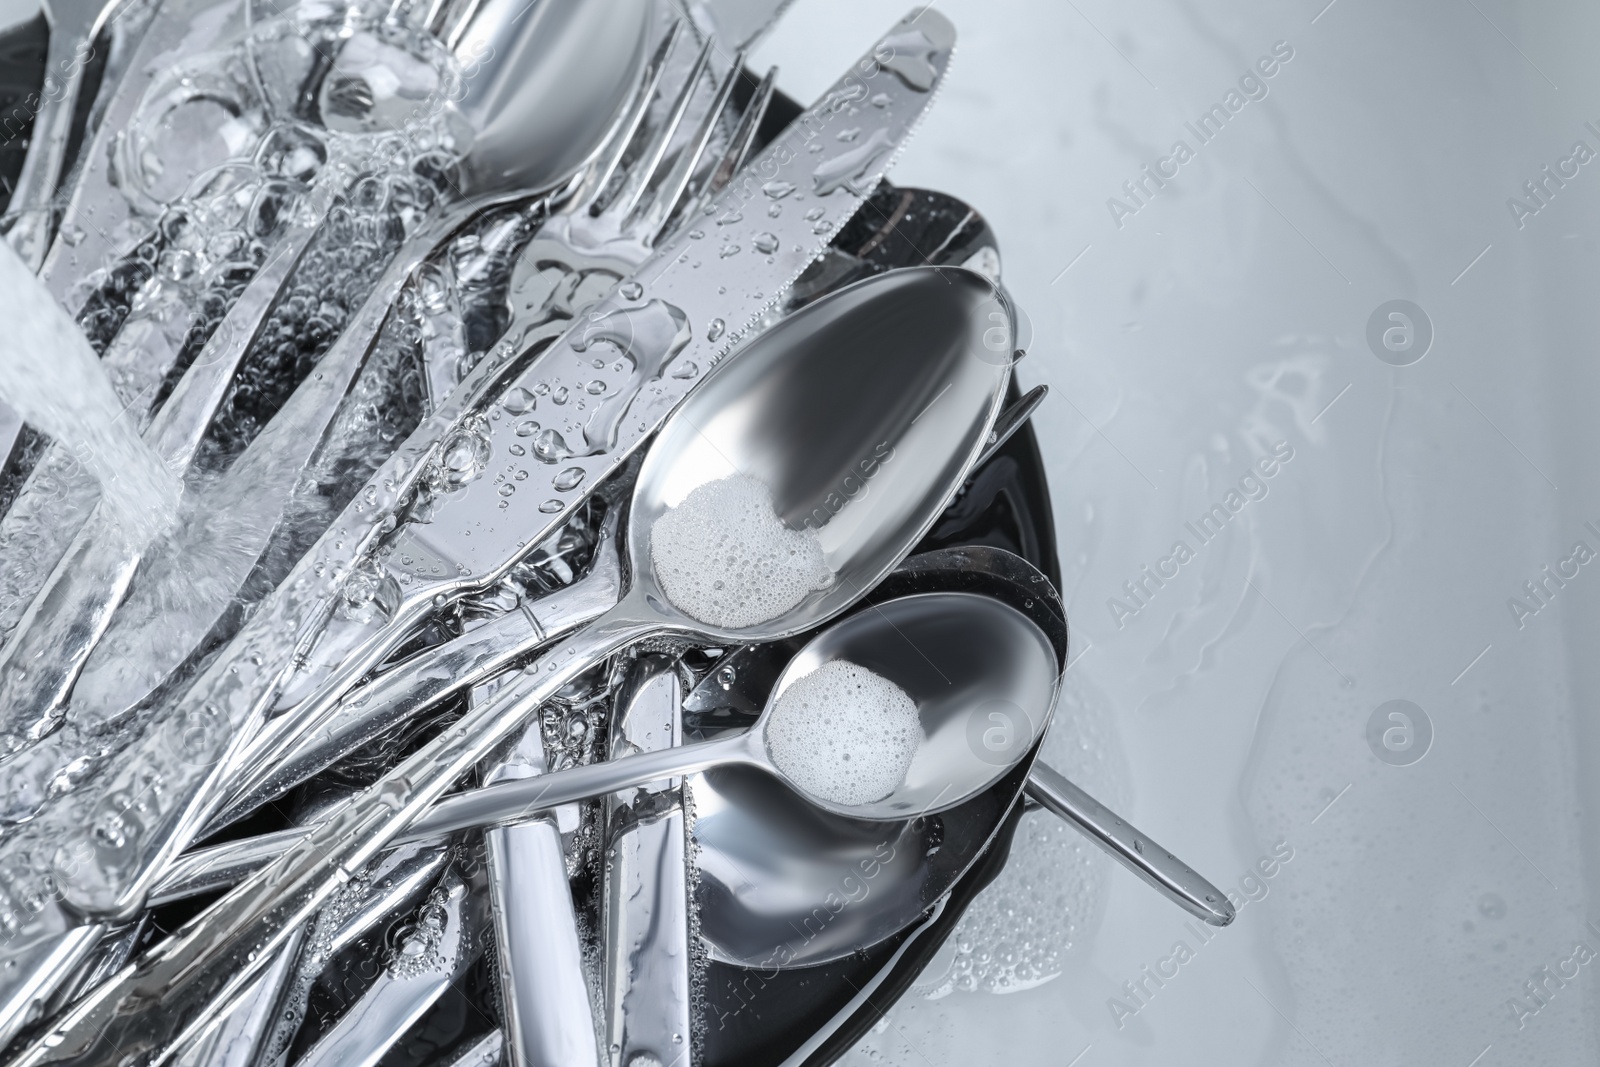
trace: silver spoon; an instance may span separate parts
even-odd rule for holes
[[[207,1025],[279,943],[347,877],[377,854],[561,687],[625,644],[650,637],[719,643],[747,643],[800,633],[825,623],[858,601],[925,533],[963,482],[1003,403],[1010,367],[983,340],[1000,324],[1014,337],[1016,317],[1007,299],[980,275],[958,268],[913,268],[879,275],[821,299],[758,337],[738,357],[720,364],[663,424],[643,465],[633,495],[628,535],[631,587],[613,611],[548,651],[497,698],[474,709],[322,824],[286,855],[233,890],[176,935],[74,1005],[20,1054],[18,1065],[63,1061],[109,1064],[164,1048]],[[662,593],[650,560],[652,524],[694,488],[736,473],[756,478],[770,488],[780,516],[796,525],[809,516],[835,581],[771,620],[739,628],[709,626],[676,610]]]
[[[714,740],[552,773],[541,778],[496,784],[441,801],[402,836],[404,840],[424,840],[457,830],[515,821],[534,811],[716,767],[743,763],[771,774],[819,808],[861,820],[896,821],[948,810],[987,788],[1031,752],[1052,714],[1057,685],[1056,655],[1046,635],[1022,613],[994,599],[973,593],[941,592],[902,597],[854,614],[817,636],[790,661],[753,727]],[[922,737],[900,783],[883,796],[864,802],[845,801],[810,788],[787,770],[771,748],[772,723],[785,691],[800,679],[835,660],[860,665],[896,684],[916,702]],[[995,733],[996,714],[1007,720],[1007,729]]]

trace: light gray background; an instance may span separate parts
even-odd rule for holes
[[[906,1000],[854,1058],[857,1063],[1053,1065],[1276,1064],[1349,1067],[1596,1063],[1597,960],[1519,1022],[1507,1004],[1536,970],[1600,945],[1594,895],[1595,621],[1600,563],[1587,565],[1520,629],[1506,602],[1581,540],[1600,552],[1600,486],[1596,486],[1593,329],[1600,160],[1585,166],[1519,229],[1506,201],[1581,140],[1600,152],[1594,5],[1339,0],[1335,3],[939,1],[962,35],[944,95],[892,175],[966,198],[992,221],[1002,245],[1006,281],[1033,321],[1034,345],[1019,374],[1053,391],[1035,421],[1051,475],[1079,677],[1063,714],[1108,713],[1130,782],[1132,820],[1230,890],[1281,840],[1295,851],[1231,928],[1201,948],[1177,910],[1117,869],[1103,911],[1080,928],[1055,980],[1024,992]],[[798,0],[754,60],[781,63],[783,88],[807,101],[907,7],[901,0]],[[1121,630],[1105,603],[1223,498],[1263,449],[1286,440],[1295,458]],[[1116,226],[1106,202],[1186,131],[1280,40],[1295,54],[1150,203]],[[1401,370],[1379,362],[1365,340],[1368,315],[1391,298],[1419,303],[1437,332],[1426,358]],[[1391,698],[1415,701],[1434,724],[1432,750],[1411,767],[1381,763],[1365,740],[1368,717]],[[1183,939],[1196,951],[1119,1031],[1106,1002]]]
[[[1053,746],[1145,830],[1233,892],[1275,846],[1294,850],[1225,932],[1202,944],[1177,910],[1119,869],[1052,896],[1046,823],[1025,827],[1011,877],[984,901],[990,932],[1013,923],[1012,952],[1058,950],[1053,979],[1016,993],[943,992],[936,974],[893,1009],[849,1063],[1079,1067],[1186,1063],[1356,1067],[1595,1063],[1598,960],[1531,1001],[1524,983],[1600,942],[1593,889],[1597,662],[1593,653],[1600,561],[1586,566],[1520,627],[1507,602],[1582,542],[1600,552],[1600,491],[1595,472],[1595,211],[1600,202],[1600,160],[1583,167],[1520,229],[1506,202],[1581,140],[1600,152],[1594,5],[1468,0],[1429,3],[939,0],[962,37],[944,94],[892,176],[966,198],[991,220],[1003,245],[1005,279],[1032,320],[1034,343],[1020,377],[1053,390],[1034,422],[1050,469],[1076,655]],[[798,0],[752,63],[781,63],[783,89],[808,101],[907,9],[903,0]],[[1279,441],[1295,458],[1120,629],[1106,603],[1178,540]],[[1368,316],[1393,298],[1417,302],[1436,331],[1426,358],[1401,370],[1379,361],[1365,339]],[[1382,763],[1367,740],[1368,717],[1394,698],[1420,705],[1435,731],[1427,756],[1409,767]],[[1281,40],[1294,55],[1206,146],[1186,129]],[[1106,202],[1181,138],[1198,151],[1160,193],[1117,226]],[[1141,1005],[1123,992],[1183,940],[1194,954]],[[1077,911],[1069,926],[1026,911],[1053,908]],[[1109,1001],[1140,1008],[1118,1028]],[[29,5],[4,0],[0,24]]]

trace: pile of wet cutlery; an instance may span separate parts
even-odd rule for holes
[[[93,463],[33,427],[7,421],[0,509],[0,1044],[7,1064],[612,1064],[831,1063],[901,992],[998,867],[1024,807],[1053,811],[1190,913],[1219,926],[1233,918],[1222,892],[1036,758],[1069,656],[1048,512],[1027,420],[1044,392],[1019,393],[1011,373],[1028,342],[982,216],[943,194],[892,188],[883,177],[944,81],[956,32],[926,6],[889,29],[808,109],[793,105],[743,60],[783,4],[491,0],[273,5],[252,0],[50,0],[47,92],[4,223],[18,263],[83,331],[144,443],[184,489],[174,518],[154,537],[132,537]],[[895,697],[860,714],[839,704],[839,677]],[[793,586],[806,552],[821,570]]]

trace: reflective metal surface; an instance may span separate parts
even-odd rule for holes
[[[375,1067],[388,1051],[425,1012],[461,976],[476,950],[481,949],[481,920],[465,882],[455,872],[448,872],[422,909],[417,920],[398,941],[375,981],[320,1040],[295,1062],[303,1067]]]
[[[304,938],[296,937],[279,949],[276,959],[255,980],[252,986],[211,1030],[190,1043],[173,1060],[174,1067],[253,1067],[262,1055],[265,1040],[272,1030],[283,997],[285,984],[293,974]]]
[[[623,588],[622,563],[615,534],[620,522],[621,503],[608,505],[600,548],[587,574],[576,582],[492,619],[454,639],[428,649],[382,673],[344,697],[326,727],[311,734],[285,735],[289,748],[246,769],[234,785],[233,801],[218,814],[213,825],[222,826],[317,772],[406,719],[415,717],[455,693],[500,673],[515,660],[601,616],[617,602]]]
[[[424,225],[387,269],[387,280],[364,305],[355,330],[349,330],[297,392],[273,429],[255,442],[237,474],[267,481],[252,499],[268,510],[240,526],[252,532],[263,547],[276,527],[290,487],[305,466],[366,355],[368,330],[375,333],[402,283],[426,253],[482,206],[481,198],[549,192],[566,183],[606,146],[621,122],[644,65],[651,6],[644,0],[601,6],[576,0],[539,0],[530,8],[523,0],[491,0],[476,7],[455,51],[469,71],[461,98],[445,104],[457,108],[474,131],[459,168],[458,202]],[[239,363],[255,340],[274,301],[342,189],[343,171],[329,167],[318,178],[265,265],[255,274],[160,411],[150,432],[168,465],[181,472],[216,412]],[[47,677],[55,693],[17,695],[4,703],[26,719],[51,720],[92,646],[98,641],[139,560],[138,554],[91,525],[97,558],[85,560],[86,547],[75,545],[56,574],[96,593],[75,595],[47,586],[5,655],[37,658],[39,647],[73,643],[60,671],[33,671],[31,678]],[[192,639],[202,638],[237,586],[247,577],[259,552],[238,551],[239,573],[217,583],[222,599],[209,613],[199,606]],[[42,728],[27,720],[14,733],[32,737]],[[0,663],[0,679],[23,677]],[[275,493],[267,488],[275,477],[286,482]],[[178,641],[175,653],[179,662],[188,649]],[[102,714],[126,710],[119,701]]]
[[[430,524],[409,523],[386,541],[384,595],[397,597],[392,610],[369,625],[330,628],[328,609],[351,567],[373,549],[399,503],[430,467],[446,426],[478,431],[467,408],[471,392],[457,403],[454,394],[373,476],[364,495],[332,527],[172,711],[140,744],[170,747],[192,716],[228,724],[203,736],[207,750],[160,795],[144,795],[137,823],[123,819],[123,805],[110,801],[94,818],[122,820],[125,837],[112,849],[87,842],[94,858],[61,879],[63,895],[88,912],[132,910],[164,862],[186,846],[206,816],[222,773],[293,680],[282,664],[309,660],[319,700],[337,700],[445,597],[446,601],[496,579],[527,548],[553,531],[582,500],[576,493],[563,505],[554,483],[566,468],[546,466],[508,499],[489,477],[468,481],[441,499]],[[747,335],[837,227],[850,218],[931,100],[933,86],[915,87],[885,76],[869,108],[850,104],[868,96],[855,68],[745,169],[749,173],[714,199],[710,213],[732,215],[759,191],[754,174],[788,185],[814,184],[814,171],[844,156],[814,164],[806,145],[853,106],[853,129],[870,129],[874,153],[848,156],[856,169],[850,180],[816,194],[815,208],[757,222],[784,240],[765,260],[705,259],[701,270],[673,271],[699,254],[695,237],[683,234],[654,256],[635,276],[655,297],[636,309],[620,293],[609,298],[595,314],[616,314],[620,323],[648,310],[650,332],[635,337],[629,351],[636,369],[612,375],[606,419],[632,405],[643,421],[611,423],[615,439],[598,441],[582,463],[591,486],[617,467],[690,387],[692,379],[667,376],[650,383],[648,401],[635,406],[652,368],[673,357],[699,367],[715,363]],[[569,374],[577,381],[600,380],[591,360],[557,341],[528,375],[527,387]],[[510,354],[489,353],[472,374],[474,388],[525,389],[517,379],[502,381]],[[490,457],[526,448],[507,419],[489,426]],[[932,12],[918,22],[945,42],[934,67],[941,72],[954,34],[946,21]],[[579,441],[587,421],[568,414],[553,429]],[[679,309],[698,330],[673,329],[668,305]],[[106,793],[115,797],[135,770],[119,768]],[[882,76],[870,53],[859,64]],[[713,342],[711,323],[728,324]]]
[[[681,779],[671,777],[605,798],[605,862],[601,910],[603,918],[605,1035],[610,1062],[616,1067],[637,1063],[668,1063],[691,1054],[693,1030],[692,984],[694,971],[689,893],[690,876]],[[646,654],[635,661],[616,698],[612,756],[673,748],[682,742],[682,686],[673,657]]]
[[[448,798],[415,822],[404,838],[422,840],[453,830],[504,822],[547,807],[725,764],[745,764],[780,777],[818,807],[857,818],[890,821],[944,810],[984,790],[1029,753],[1047,726],[1055,703],[1056,667],[1049,637],[1022,613],[990,598],[960,593],[929,593],[885,602],[831,626],[799,652],[779,680],[762,718],[748,731],[678,750],[636,754],[610,762],[556,772],[537,784],[507,783]],[[923,737],[901,785],[879,800],[848,805],[802,791],[775,766],[765,748],[765,730],[774,703],[788,685],[834,659],[859,664],[896,684],[917,702]]]
[[[1235,918],[1235,909],[1224,893],[1162,847],[1046,764],[1036,764],[1030,775],[1028,794],[1043,806],[1076,827],[1131,872],[1185,910],[1213,926],[1227,926]]]
[[[600,1062],[600,1049],[565,857],[558,813],[550,812],[514,825],[490,829],[484,836],[497,965],[508,1061],[515,1067],[587,1067]],[[533,778],[546,772],[546,760],[540,720],[536,715],[486,775],[486,783]],[[492,686],[486,686],[474,701],[491,699]]]
[[[496,714],[470,722],[469,743],[454,736],[424,748],[365,797],[336,813],[286,862],[241,886],[154,954],[77,1005],[23,1054],[23,1063],[73,1059],[91,1062],[126,1053],[113,1051],[128,1041],[166,1042],[176,1019],[191,1019],[218,994],[248,980],[256,954],[281,940],[282,924],[312,910],[327,894],[338,870],[360,864],[394,837],[400,820],[422,809],[511,728],[515,710],[494,708]],[[97,877],[88,883],[76,878],[62,889],[88,907],[117,910],[136,905],[161,860],[183,846],[192,790],[176,787],[114,853],[96,856],[90,866]],[[690,249],[675,243],[639,272],[643,288],[688,304],[690,321],[710,321],[702,312],[720,304],[733,316],[728,336],[736,341],[747,331],[750,318],[730,310],[760,311],[770,299],[767,292],[725,301],[707,287],[707,271],[691,286],[664,275]],[[237,698],[263,680],[255,670],[225,677],[224,693],[216,687],[224,678],[204,675],[186,699],[215,700],[225,716],[246,721],[255,700]],[[298,634],[306,623],[303,599],[296,598],[276,609],[264,605],[239,643],[246,649],[267,635],[250,630],[266,626],[272,648],[281,649],[284,630]],[[844,185],[821,188],[822,213],[847,217],[860,202],[860,192],[838,196]],[[893,119],[878,118],[896,131],[888,145],[904,135],[926,102],[927,85],[900,99],[916,103]],[[856,162],[858,177],[869,182],[882,172],[886,151]],[[494,540],[485,538],[459,559],[464,564]],[[783,157],[787,146],[781,138],[762,158]],[[800,242],[802,264],[820,243]],[[897,97],[886,93],[885,107],[874,111],[891,113]],[[974,456],[989,426],[984,425],[968,456]],[[118,1007],[136,1004],[147,1010],[130,1014]],[[791,149],[777,172],[796,160]],[[648,417],[627,439],[651,425]],[[814,165],[798,177],[813,179]],[[779,281],[793,275],[780,267]],[[223,670],[240,662],[228,657]],[[620,302],[601,311],[621,311]],[[336,526],[334,539],[347,535]]]
[[[490,191],[518,188],[532,192],[558,188],[590,162],[612,136],[635,89],[648,52],[652,5],[646,0],[616,0],[603,4],[570,0],[482,0],[447,43],[468,72],[460,99],[452,103],[475,131],[471,149],[460,166],[462,193],[469,197]]]
[[[669,179],[653,187],[640,221],[614,202],[601,207],[601,197],[663,83],[665,65],[682,33],[682,23],[675,23],[651,59],[631,111],[619,128],[610,156],[587,175],[579,190],[542,225],[516,258],[507,297],[512,315],[500,347],[520,351],[562,333],[570,319],[587,310],[587,303],[563,308],[549,297],[524,303],[524,276],[566,267],[582,277],[592,300],[613,280],[618,281],[647,258],[676,210],[692,211],[700,199],[722,188],[707,186],[685,202],[686,182]],[[371,721],[364,713],[352,720],[326,699],[315,694],[273,717],[238,760],[247,788],[236,788],[230,814],[246,810],[239,805],[264,796],[252,784],[266,774],[282,782],[293,781],[294,757],[282,757],[285,746],[304,743],[304,737],[343,733],[343,722]],[[358,320],[346,328],[331,355],[348,358],[371,342],[390,303],[383,284],[370,295]],[[705,136],[724,115],[734,74],[728,77],[703,119],[702,136],[680,150],[673,174],[685,177],[698,166],[709,142]],[[659,164],[670,139],[670,129],[653,130],[643,151]],[[679,118],[696,96],[697,79],[689,78],[678,89],[673,111]],[[741,119],[741,125],[759,123],[766,104],[754,99]],[[636,164],[629,173],[642,193],[652,174]],[[742,160],[744,150],[732,144],[717,166]],[[406,273],[391,269],[391,289],[397,290]],[[560,613],[567,596],[539,610]],[[458,650],[481,656],[480,639],[470,639],[472,647]],[[566,630],[552,618],[551,639]],[[600,598],[605,595],[591,582],[586,586]],[[450,659],[456,653],[439,650],[437,655]]]
[[[7,238],[30,270],[37,271],[43,261],[54,233],[57,185],[63,175],[73,119],[95,38],[125,0],[47,0],[41,5],[49,24],[46,83],[33,99],[37,104],[24,165],[11,194],[6,214]]]
[[[98,124],[81,151],[78,172],[68,191],[60,229],[75,238],[52,243],[39,275],[70,314],[80,312],[94,287],[83,284],[88,276],[125,255],[144,235],[154,219],[135,219],[131,201],[118,189],[115,148],[122,134],[131,124],[150,87],[188,57],[207,52],[244,31],[247,6],[235,0],[162,0],[129,58],[126,70],[113,87]]]
[[[889,272],[844,288],[779,323],[752,345],[749,354],[713,374],[657,438],[643,466],[629,516],[630,598],[646,600],[649,611],[686,629],[733,641],[798,632],[839,611],[888,573],[933,522],[980,452],[1003,400],[1012,356],[1016,314],[1002,291],[972,271],[924,266]],[[771,489],[779,517],[791,528],[816,527],[827,564],[837,577],[829,587],[808,597],[779,626],[763,626],[759,635],[719,630],[683,616],[656,590],[647,534],[655,522],[696,487],[737,473],[753,477]],[[786,359],[748,358],[781,348],[789,351]]]

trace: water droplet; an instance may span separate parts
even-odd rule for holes
[[[518,436],[525,437],[533,436],[538,433],[540,429],[540,425],[536,420],[530,419],[524,419],[515,426],[515,431]]]
[[[544,429],[536,438],[533,445],[533,451],[536,458],[546,463],[554,463],[572,456],[573,452],[561,434],[553,429]]]
[[[585,387],[586,392],[592,395],[599,396],[605,393],[607,388],[606,383],[602,380],[597,379],[589,382]]]
[[[726,259],[738,254],[741,250],[740,246],[732,243],[723,246],[720,250],[719,254],[721,258]]]
[[[690,379],[694,377],[698,374],[698,367],[696,363],[688,360],[684,360],[675,365],[671,373],[671,377],[681,380]]]
[[[560,492],[568,492],[580,485],[586,476],[586,472],[583,468],[574,466],[565,469],[559,472],[552,481],[553,487]]]
[[[631,300],[637,300],[643,295],[644,289],[642,285],[636,282],[630,281],[625,283],[620,287],[619,292],[624,299]]]
[[[818,206],[808,211],[804,216],[804,220],[814,222],[822,218],[826,213],[824,207]]]
[[[847,143],[851,143],[857,140],[861,132],[860,127],[853,127],[841,131],[836,135],[836,139],[841,142]]]
[[[779,180],[767,182],[763,187],[764,194],[774,200],[782,199],[792,194],[797,187],[790,182]]]
[[[756,250],[764,254],[771,254],[777,250],[780,243],[776,235],[768,232],[758,233],[753,239],[752,243]]]
[[[716,680],[718,685],[724,690],[730,690],[737,676],[736,669],[731,665],[724,665],[717,670],[716,675]]]
[[[476,477],[482,471],[490,456],[491,448],[489,441],[481,434],[470,429],[456,432],[446,439],[441,449],[440,461],[445,480],[452,485],[460,485]]]
[[[502,406],[509,414],[518,415],[533,409],[536,405],[536,397],[531,391],[520,386],[513,386],[505,395],[502,400]]]
[[[776,218],[782,214],[782,204],[774,203],[769,205],[767,213],[769,217]]]
[[[510,497],[515,491],[515,486],[509,483],[502,483],[497,490],[498,494],[502,497]]]
[[[542,513],[547,514],[554,514],[560,512],[565,506],[562,501],[556,499],[552,499],[544,502],[540,505],[538,510]]]
[[[872,97],[870,101],[874,106],[881,108],[887,107],[891,100],[890,96],[886,93],[880,92]]]
[[[726,328],[724,320],[720,318],[714,318],[710,324],[707,331],[707,341],[714,342],[722,336]]]
[[[558,405],[566,404],[569,394],[569,390],[564,386],[559,386],[554,390],[551,398],[554,403]]]

